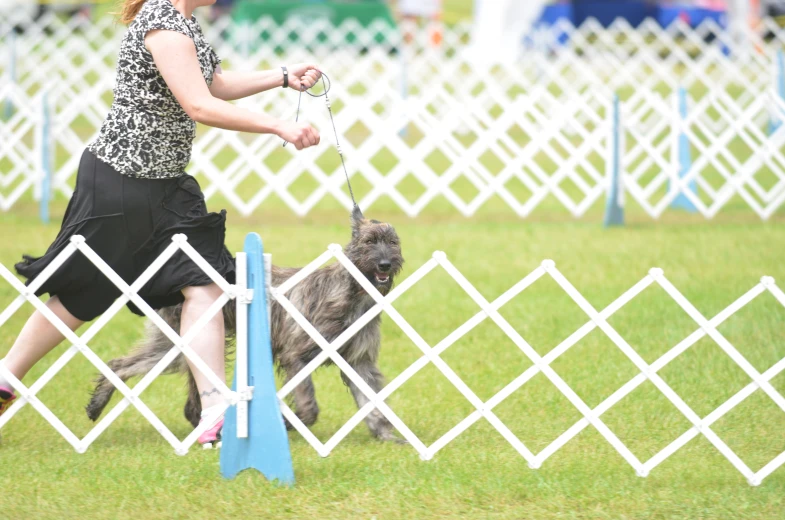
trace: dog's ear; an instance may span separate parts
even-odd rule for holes
[[[363,221],[364,221],[364,217],[359,207],[355,205],[352,212],[350,220],[352,228],[352,237],[355,238],[359,233],[360,227]]]

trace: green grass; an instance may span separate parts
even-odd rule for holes
[[[448,23],[454,23],[460,21],[465,21],[472,18],[473,8],[473,0],[444,0],[443,5],[443,18]]]
[[[481,420],[426,463],[409,447],[376,443],[361,424],[325,460],[297,434],[290,434],[297,484],[293,489],[280,488],[249,472],[230,482],[219,477],[217,453],[195,450],[182,458],[133,410],[127,410],[83,455],[79,455],[32,408],[26,407],[4,428],[0,454],[0,486],[11,491],[0,500],[3,518],[455,518],[782,518],[785,469],[778,470],[755,489],[702,437],[695,439],[643,479],[590,426],[534,471],[487,422]],[[707,316],[713,316],[767,275],[785,279],[781,245],[785,240],[781,216],[768,225],[742,211],[723,214],[714,223],[670,212],[658,223],[633,214],[629,227],[603,231],[594,217],[576,222],[555,211],[523,222],[500,210],[466,221],[434,210],[413,221],[383,208],[366,216],[392,220],[401,235],[407,263],[404,277],[425,262],[436,248],[444,251],[486,298],[494,299],[549,257],[597,309],[606,306],[656,266]],[[348,241],[347,212],[328,207],[301,221],[267,206],[253,219],[230,218],[228,246],[237,251],[247,231],[258,231],[279,265],[304,265],[331,243]],[[443,358],[484,401],[531,365],[530,361],[488,320],[447,350]],[[711,340],[703,339],[660,373],[697,413],[705,415],[749,382],[746,377]],[[388,403],[428,445],[472,412],[470,405],[436,369],[429,365],[391,396]],[[640,459],[648,459],[689,427],[687,421],[647,382],[602,417]],[[544,354],[588,320],[551,279],[542,279],[500,311],[540,354]],[[659,288],[652,287],[612,316],[610,322],[649,363],[697,327]],[[494,410],[531,450],[538,452],[581,417],[540,374]],[[552,367],[592,407],[636,375],[634,367],[607,338],[595,330],[555,362]],[[759,391],[715,425],[715,431],[756,471],[785,448],[785,415]],[[477,307],[446,274],[437,270],[396,302],[396,307],[432,346],[477,311]],[[785,356],[785,309],[764,294],[719,328],[760,372]],[[96,371],[79,355],[38,395],[80,437],[92,427],[82,411]],[[41,226],[28,202],[0,217],[0,262],[9,267],[24,253],[41,253],[57,232],[57,225]],[[354,405],[335,368],[324,368],[314,377],[322,414],[313,432],[324,441],[353,414]],[[163,376],[142,397],[181,439],[189,432],[181,413],[185,390],[183,379]],[[105,361],[127,351],[140,334],[142,322],[124,310],[90,345]],[[419,357],[416,348],[388,318],[384,323],[381,368],[390,379]],[[0,356],[7,350],[30,310],[28,306],[0,330]],[[55,360],[53,354],[24,380],[29,385]],[[0,309],[15,297],[5,283],[0,283]],[[772,382],[785,392],[785,375]]]

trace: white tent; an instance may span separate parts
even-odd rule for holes
[[[514,56],[516,48],[520,45],[522,35],[526,34],[539,17],[545,5],[549,3],[549,0],[474,0],[474,25],[472,37],[472,42],[473,53],[476,58],[502,58]]]

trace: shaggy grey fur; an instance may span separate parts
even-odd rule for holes
[[[374,305],[374,301],[338,262],[315,271],[285,295],[327,341],[331,342]],[[366,219],[356,207],[352,214],[352,239],[343,252],[382,294],[388,293],[403,263],[399,238],[393,227],[388,224]],[[272,346],[274,358],[287,380],[295,375],[322,351],[315,343],[277,302],[273,302],[271,312]],[[384,379],[378,367],[381,316],[377,316],[340,348],[339,353],[377,393],[384,387]],[[110,361],[108,366],[123,380],[146,374],[171,348],[172,344],[154,324],[148,323],[144,340],[130,355]],[[315,424],[319,411],[310,375],[292,391],[295,414],[308,426]],[[201,404],[196,386],[183,356],[179,355],[165,373],[187,373],[189,392],[184,411],[186,417],[195,427],[200,420]],[[115,389],[109,381],[100,376],[90,402],[86,408],[88,416],[94,421],[98,419]],[[365,419],[372,434],[382,440],[399,441],[391,423],[375,408]],[[181,306],[162,309],[159,313],[175,331],[179,331]],[[276,287],[295,274],[300,268],[283,268],[272,266],[272,285]],[[224,309],[228,345],[233,341],[235,305],[229,304]],[[369,401],[343,372],[342,379],[349,388],[359,409]]]

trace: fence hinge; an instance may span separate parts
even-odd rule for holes
[[[238,391],[237,394],[238,401],[251,401],[253,397],[254,386],[251,386],[246,388],[246,389],[242,391]]]
[[[244,304],[250,304],[253,300],[254,290],[249,288],[250,289],[240,290],[237,296],[237,302]]]

